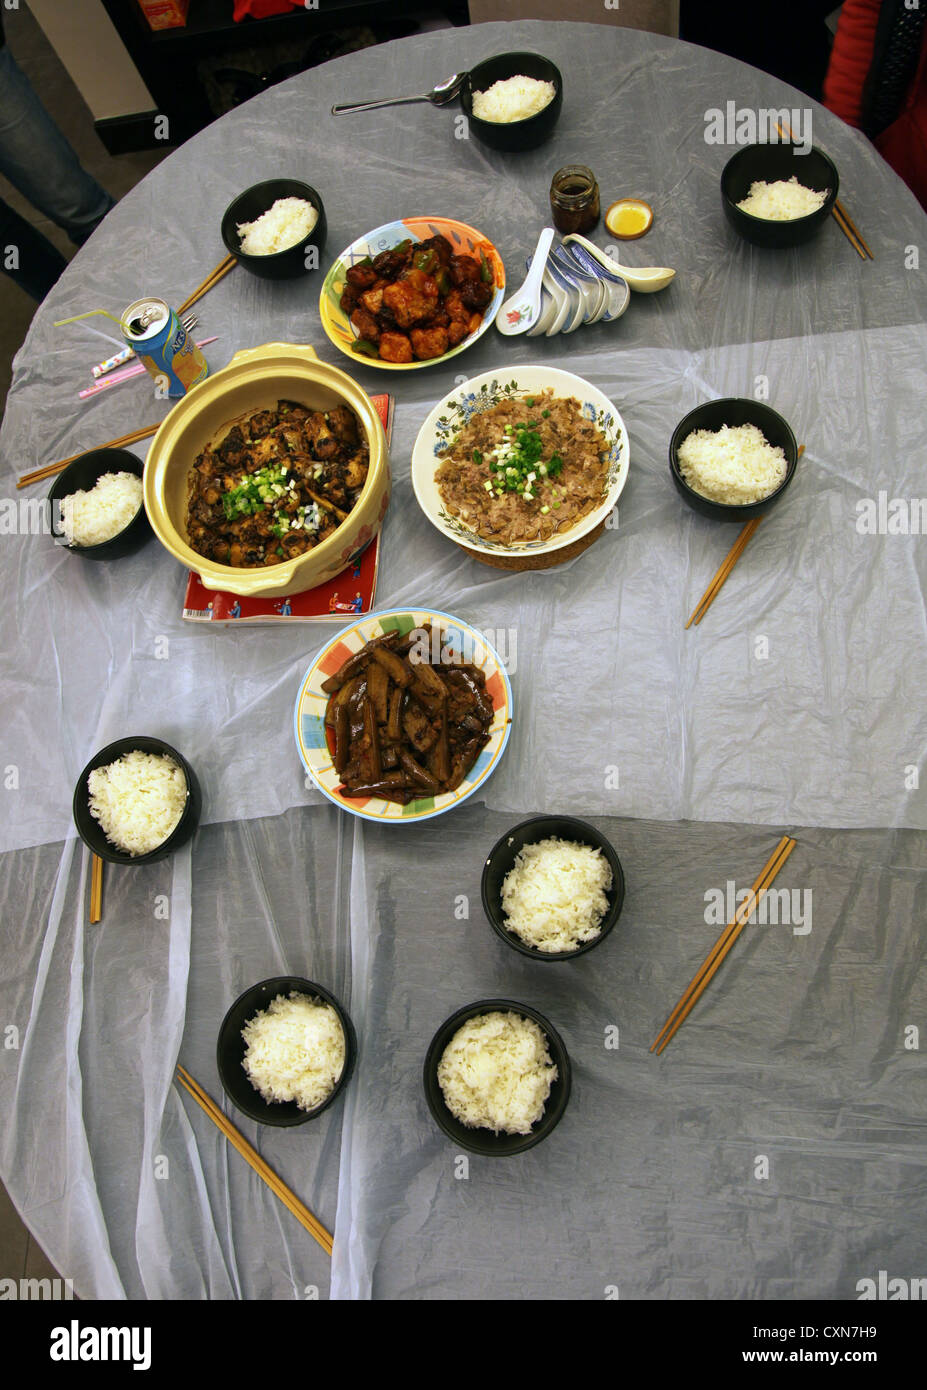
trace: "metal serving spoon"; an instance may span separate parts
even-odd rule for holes
[[[458,96],[467,75],[466,73],[455,73],[449,79],[433,88],[431,92],[419,95],[396,97],[350,104],[332,105],[332,114],[373,109],[393,105],[426,101],[436,106],[442,106],[450,103]]]
[[[496,317],[496,327],[504,336],[512,336],[526,332],[536,323],[541,311],[541,284],[554,234],[553,227],[546,227],[542,232],[533,256],[530,270],[522,286],[501,306]]]

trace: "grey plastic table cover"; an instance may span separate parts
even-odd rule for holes
[[[0,438],[3,491],[2,729],[0,1172],[26,1222],[82,1298],[344,1298],[856,1298],[859,1279],[920,1269],[924,1246],[924,921],[927,840],[923,492],[927,220],[914,199],[862,137],[782,83],[708,50],[609,26],[523,23],[433,33],[349,56],[277,86],[189,140],[116,207],[41,308],[20,353]],[[656,214],[647,239],[621,245],[620,260],[678,269],[667,292],[634,297],[623,319],[548,340],[486,336],[452,363],[405,375],[350,368],[365,387],[395,394],[394,497],[383,530],[378,607],[429,604],[504,636],[516,707],[508,753],[477,799],[447,817],[403,829],[361,826],[307,787],[292,739],[292,709],[300,679],[331,626],[202,630],[180,621],[186,574],[154,542],[119,564],[93,566],[55,548],[13,486],[17,474],[161,417],[146,378],[79,402],[89,363],[107,354],[97,321],[57,329],[53,320],[155,291],[177,304],[222,256],[218,220],[237,191],[276,172],[307,178],[323,195],[330,225],[323,266],[358,234],[398,216],[435,212],[469,221],[498,245],[514,288],[545,221],[551,173],[572,160],[594,168],[606,203],[625,193],[647,198]],[[463,377],[533,361],[569,368],[608,394],[631,436],[631,475],[613,524],[585,555],[552,572],[519,576],[484,567],[445,542],[418,511],[409,480],[410,449],[429,408]],[[336,1236],[331,1263],[171,1082],[177,1058],[216,1096],[215,1039],[224,1010],[249,983],[285,971],[320,980],[344,1000],[359,1032],[360,1063],[343,1100],[305,1127],[278,1132],[232,1117]],[[562,1033],[574,1063],[574,1092],[563,1121],[547,1142],[516,1160],[461,1160],[426,1111],[420,1070],[430,1035],[457,1006],[497,994],[540,1006]],[[514,822],[545,809],[589,817],[613,839],[629,881],[621,924],[602,948],[571,964],[526,962],[491,933],[478,901],[485,851]],[[675,423],[701,399],[765,394],[807,447],[791,490],[763,524],[703,625],[686,633],[683,624],[736,533],[684,509],[669,480],[666,448]],[[842,196],[876,254],[864,264],[831,221],[807,248],[767,253],[738,240],[722,218],[718,176],[733,148],[706,140],[711,111],[743,108],[809,111],[815,138],[838,163]],[[183,750],[204,783],[204,823],[192,846],[152,869],[107,872],[104,923],[86,925],[87,856],[69,821],[74,779],[95,749],[130,732],[158,734]],[[505,49],[534,49],[555,59],[565,79],[563,116],[549,144],[522,155],[496,153],[465,137],[458,110],[416,106],[332,118],[332,102],[429,87],[453,70]],[[345,368],[318,323],[319,275],[275,285],[235,270],[198,307],[212,368],[262,341],[305,341]],[[711,904],[752,881],[785,828],[799,843],[779,881],[780,921],[750,927],[692,1017],[660,1060],[648,1046],[719,932]]]

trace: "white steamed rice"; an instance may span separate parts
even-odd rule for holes
[[[165,841],[179,823],[186,805],[187,785],[183,769],[170,756],[133,750],[112,763],[94,770],[88,775],[89,809],[111,843],[120,850],[134,856],[150,853]]]
[[[756,425],[747,424],[736,427],[723,426],[719,431],[698,430],[688,435],[678,449],[678,458],[682,477],[693,490],[710,500],[727,505],[747,505],[762,500],[776,490],[784,480],[787,472],[787,460],[782,449],[769,444],[762,432]]]
[[[252,1084],[266,1102],[295,1102],[300,1109],[312,1111],[329,1096],[343,1073],[346,1051],[344,1031],[336,1010],[325,1001],[293,991],[288,998],[281,994],[276,996],[266,1010],[260,1011],[241,1030],[246,1044],[243,1067]]]
[[[504,879],[501,896],[506,928],[526,944],[550,954],[572,951],[599,935],[602,920],[608,909],[607,891],[612,885],[612,870],[600,849],[554,837],[526,845],[518,853],[513,867]]]
[[[308,201],[293,196],[276,200],[270,209],[252,222],[237,225],[238,234],[241,239],[240,249],[244,254],[253,255],[274,254],[298,243],[312,231],[318,219],[318,210]]]
[[[557,89],[553,83],[519,75],[495,83],[484,92],[473,92],[472,113],[476,118],[495,123],[509,123],[527,119],[543,110],[554,98]]]
[[[469,1019],[458,1029],[446,1047],[437,1068],[437,1079],[449,1111],[465,1126],[513,1134],[528,1134],[544,1113],[545,1103],[559,1074],[549,1054],[546,1035],[534,1020],[512,1012],[494,1011]]]
[[[142,483],[140,478],[128,472],[102,474],[91,491],[80,490],[61,499],[60,506],[61,527],[69,545],[93,546],[111,539],[124,530],[132,521],[142,504]]]
[[[771,183],[756,181],[751,184],[748,196],[736,205],[739,209],[751,215],[767,220],[783,221],[792,220],[806,216],[822,207],[827,197],[827,192],[810,189],[800,183],[794,174],[789,180],[782,180]]]

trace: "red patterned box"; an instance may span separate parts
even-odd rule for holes
[[[152,31],[186,26],[190,0],[136,0]]]

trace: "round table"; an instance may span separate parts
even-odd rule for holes
[[[286,82],[210,126],[167,159],[113,210],[39,311],[18,359],[0,439],[5,503],[2,848],[3,942],[0,1173],[25,1221],[81,1298],[606,1298],[856,1298],[859,1278],[916,1269],[925,1234],[924,1069],[917,1043],[927,989],[923,916],[914,910],[926,883],[924,544],[915,524],[926,438],[921,379],[927,350],[924,212],[866,141],[796,91],[714,52],[611,26],[519,23],[438,32],[355,54]],[[212,368],[263,341],[304,342],[346,367],[320,330],[317,292],[332,257],[363,231],[404,215],[439,212],[475,225],[499,247],[514,287],[545,221],[551,173],[573,160],[594,168],[605,204],[626,193],[651,202],[655,226],[620,258],[678,270],[668,291],[634,298],[624,318],[551,339],[503,338],[494,329],[452,363],[398,376],[355,364],[364,387],[394,393],[393,498],[383,531],[377,607],[430,605],[507,636],[515,713],[509,751],[478,799],[444,817],[401,829],[360,824],[306,786],[291,734],[299,679],[332,629],[321,624],[210,629],[181,621],[186,575],[155,542],[115,565],[90,565],[56,548],[13,486],[18,474],[161,418],[146,378],[79,402],[89,364],[107,353],[90,325],[54,328],[54,320],[155,292],[177,304],[222,256],[218,221],[236,192],[275,173],[304,178],[323,194],[330,230],[319,274],[275,285],[235,270],[197,306]],[[631,435],[631,473],[614,526],[568,566],[529,576],[488,569],[444,541],[416,507],[409,478],[410,449],[429,408],[463,377],[534,361],[567,367],[615,401]],[[214,1041],[227,1006],[250,983],[285,972],[319,980],[345,1002],[359,1033],[359,1064],[343,1099],[308,1126],[277,1131],[232,1118],[336,1237],[331,1262],[172,1081],[177,1060],[219,1098]],[[428,1039],[457,1006],[496,995],[531,1003],[552,1019],[573,1058],[574,1094],[554,1135],[519,1158],[462,1160],[428,1115],[420,1074]],[[602,948],[560,966],[526,960],[495,937],[481,914],[478,883],[486,851],[511,824],[539,810],[589,817],[616,845],[628,882],[622,920]],[[806,449],[793,487],[765,521],[700,628],[683,625],[735,535],[683,507],[669,479],[666,447],[675,424],[700,399],[758,394],[786,417]],[[193,846],[150,868],[107,872],[103,923],[87,925],[88,858],[69,820],[72,785],[93,751],[130,733],[158,734],[185,753],[204,784],[204,820]],[[727,105],[804,112],[840,171],[842,197],[876,255],[862,262],[832,220],[808,247],[769,253],[740,242],[721,216],[719,174],[732,149],[709,139]],[[542,51],[564,74],[563,116],[548,145],[521,155],[495,153],[468,137],[458,110],[417,105],[333,118],[332,103],[421,89],[497,51]],[[749,927],[689,1020],[659,1060],[648,1047],[717,936],[727,894],[749,885],[785,829],[799,842],[777,885],[779,920]]]

